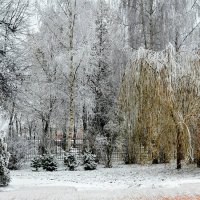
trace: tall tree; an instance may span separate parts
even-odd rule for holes
[[[19,0],[15,1],[9,0],[2,0],[0,3],[0,39],[1,43],[0,48],[0,63],[1,69],[0,73],[1,77],[1,88],[3,96],[2,97],[5,97],[9,95],[9,101],[6,101],[6,104],[4,104],[9,112],[9,136],[12,136],[14,134],[13,131],[14,119],[16,115],[15,111],[16,103],[16,97],[18,86],[21,82],[22,78],[21,75],[21,71],[23,67],[22,60],[22,56],[18,56],[23,54],[21,46],[22,46],[20,39],[23,35],[27,29],[26,25],[27,19],[27,12],[29,1],[27,0]],[[0,99],[6,99],[2,98]]]
[[[89,84],[94,96],[94,104],[93,115],[91,120],[89,130],[90,144],[91,150],[96,151],[95,142],[97,135],[104,136],[108,142],[107,149],[107,155],[106,166],[111,168],[111,160],[109,156],[112,156],[113,148],[113,141],[113,136],[110,131],[106,130],[105,129],[111,119],[111,113],[115,103],[115,91],[113,83],[112,70],[113,70],[112,66],[111,57],[112,48],[110,38],[110,28],[111,22],[109,6],[107,4],[104,0],[99,0],[97,3],[96,18],[95,25],[96,23],[96,28],[95,43],[93,44],[90,64],[92,69],[89,78]]]
[[[194,118],[199,114],[199,99],[197,86],[198,84],[199,69],[195,70],[194,69],[195,64],[188,59],[183,54],[179,59],[179,64],[177,61],[177,55],[172,53],[176,51],[172,49],[174,48],[170,48],[164,52],[154,52],[140,49],[135,56],[133,63],[127,70],[124,79],[120,96],[120,104],[122,111],[122,115],[124,119],[124,124],[129,144],[128,146],[129,154],[129,162],[133,161],[137,162],[141,160],[141,156],[144,149],[151,160],[164,154],[168,161],[173,158],[173,154],[176,153],[177,169],[181,169],[181,161],[188,156],[193,160],[193,153],[191,127],[195,127],[194,122]],[[176,69],[179,65],[185,69],[187,65],[191,67],[183,71]],[[179,73],[172,78],[171,78],[175,71]]]

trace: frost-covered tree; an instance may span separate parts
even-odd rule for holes
[[[198,116],[199,110],[199,96],[197,86],[199,85],[198,78],[199,74],[198,69],[194,70],[196,64],[194,64],[193,56],[188,57],[184,54],[179,58],[179,62],[177,62],[177,55],[172,52],[176,51],[171,47],[164,52],[157,52],[141,50],[138,51],[132,64],[127,70],[122,86],[120,97],[120,104],[122,111],[122,115],[124,119],[125,132],[128,144],[129,160],[131,162],[140,162],[144,159],[149,160],[147,159],[153,160],[162,156],[160,159],[166,159],[166,161],[170,161],[170,159],[174,159],[173,155],[176,154],[177,165],[177,169],[181,169],[181,161],[187,157],[193,160],[193,152],[191,128],[197,126],[193,124],[195,116]]]
[[[62,76],[62,71],[58,65],[56,58],[57,55],[55,51],[56,44],[54,42],[54,37],[45,25],[44,26],[42,32],[33,36],[29,41],[30,45],[29,46],[29,55],[32,60],[32,67],[27,70],[27,75],[24,84],[23,92],[25,96],[22,101],[26,113],[29,114],[30,112],[35,113],[34,119],[36,118],[40,125],[41,139],[40,148],[40,153],[43,154],[47,153],[48,149],[48,143],[47,138],[51,138],[52,115],[57,111],[55,109],[62,100],[62,98],[66,98],[58,87],[60,83],[64,80]],[[42,37],[46,37],[46,40],[42,40],[41,36]],[[46,31],[45,34],[43,31]]]
[[[64,164],[70,171],[74,171],[78,166],[78,164],[79,164],[76,156],[75,153],[71,152],[69,152],[69,153],[65,155],[64,160]]]
[[[94,96],[94,104],[93,115],[89,123],[89,133],[88,135],[90,143],[90,147],[94,154],[96,149],[95,146],[95,140],[97,135],[104,136],[108,138],[110,137],[110,132],[105,132],[105,127],[109,122],[111,118],[111,112],[113,112],[113,107],[115,103],[115,90],[113,84],[112,69],[111,54],[112,50],[110,38],[110,31],[109,33],[111,22],[110,9],[107,3],[103,0],[99,0],[97,3],[96,18],[95,25],[96,23],[96,30],[95,41],[92,48],[90,63],[91,69],[91,74],[88,75],[88,83]]]
[[[42,157],[41,156],[38,156],[34,157],[31,161],[31,165],[30,166],[34,169],[36,170],[34,171],[38,171],[38,170],[42,165]]]
[[[86,150],[84,153],[83,158],[84,169],[87,170],[95,170],[97,166],[96,159],[96,155],[92,154],[90,151]]]
[[[47,171],[55,171],[57,170],[57,166],[58,166],[57,162],[54,156],[50,154],[46,154],[42,156],[41,161],[42,168]]]
[[[13,170],[19,170],[23,165],[26,161],[26,157],[28,156],[29,152],[30,152],[34,149],[34,145],[33,142],[29,141],[28,141],[24,138],[18,136],[13,138],[8,138],[7,143],[7,147],[10,154],[9,164],[8,165],[8,169]],[[28,149],[29,151],[26,150]]]
[[[4,109],[8,110],[9,122],[9,136],[13,135],[15,117],[16,115],[15,109],[16,105],[16,98],[19,84],[20,84],[22,79],[22,75],[21,71],[24,67],[22,56],[24,54],[22,46],[21,38],[27,29],[27,18],[28,0],[19,0],[15,1],[9,0],[2,0],[0,3],[0,44],[1,42],[0,49],[0,63],[1,71],[0,69],[1,85],[1,105],[3,104]]]
[[[10,173],[7,167],[8,167],[9,158],[10,156],[9,152],[7,152],[7,146],[5,142],[4,144],[2,137],[0,140],[0,186],[7,186],[9,184],[10,180]]]
[[[161,50],[165,49],[169,42],[175,46],[177,51],[181,50],[186,45],[191,49],[199,45],[193,43],[195,37],[198,40],[196,36],[199,30],[198,5],[198,1],[194,0],[185,0],[181,1],[173,0],[166,1],[148,0],[121,0],[122,20],[123,18],[125,29],[127,30],[126,34],[128,43],[130,47],[136,50],[141,46],[143,46],[147,49],[157,50]]]
[[[39,9],[39,15],[44,26],[48,28],[48,32],[50,32],[54,38],[53,40],[56,45],[54,48],[54,52],[57,63],[62,70],[63,82],[61,85],[64,98],[63,99],[62,105],[59,106],[61,113],[63,123],[62,128],[65,139],[64,149],[69,150],[72,144],[72,139],[74,139],[76,134],[76,127],[81,118],[80,109],[83,105],[81,99],[83,95],[83,91],[81,90],[83,77],[86,66],[88,54],[88,51],[92,37],[91,31],[92,27],[92,19],[91,15],[92,11],[90,8],[92,7],[92,3],[86,0],[82,0],[78,2],[76,0],[64,1],[61,0],[56,2],[49,4],[43,9]],[[41,31],[43,28],[41,26]],[[63,107],[65,103],[65,107]]]

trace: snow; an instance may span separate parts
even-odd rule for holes
[[[0,188],[0,200],[77,200],[86,200],[90,199],[94,200],[111,199],[133,199],[141,197],[148,197],[148,199],[155,199],[156,196],[172,196],[180,194],[183,195],[193,195],[200,194],[200,170],[194,166],[185,166],[182,170],[178,171],[175,169],[175,165],[152,165],[148,166],[146,165],[142,166],[138,165],[118,165],[111,169],[106,169],[98,165],[98,169],[93,171],[84,171],[80,169],[76,171],[66,171],[62,168],[55,172],[46,172],[42,171],[38,172],[33,172],[29,169],[25,169],[11,172],[12,181],[8,188]]]

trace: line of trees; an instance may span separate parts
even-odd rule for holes
[[[41,3],[35,0],[34,4],[25,0],[1,0],[0,11],[0,38],[2,46],[0,46],[0,61],[1,99],[2,111],[6,111],[9,124],[8,137],[17,137],[25,134],[28,138],[40,137],[40,144],[39,153],[44,154],[48,149],[48,139],[53,139],[58,132],[62,132],[63,138],[63,149],[67,151],[72,147],[72,140],[76,140],[76,134],[82,130],[84,142],[84,149],[89,149],[105,162],[106,167],[112,167],[112,155],[115,149],[126,150],[128,163],[146,162],[150,160],[154,162],[169,162],[172,158],[177,158],[177,168],[181,168],[181,161],[189,155],[192,161],[194,157],[199,163],[198,136],[199,113],[198,102],[198,82],[199,74],[198,69],[199,27],[199,2],[195,0],[186,0],[182,1],[172,0],[168,1],[146,0],[115,0],[111,1],[101,0],[94,1],[90,0],[51,0]],[[30,22],[37,19],[37,27],[32,28]],[[173,47],[167,48],[170,42]]]

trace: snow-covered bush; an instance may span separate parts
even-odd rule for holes
[[[31,160],[31,167],[35,169],[35,171],[39,171],[38,170],[42,165],[42,157],[41,156],[37,156]]]
[[[121,117],[118,115],[117,110],[116,108],[113,108],[113,112],[109,112],[108,114],[110,119],[104,126],[102,132],[96,136],[95,143],[96,152],[94,153],[97,155],[98,159],[103,161],[105,165],[105,167],[110,168],[112,167],[112,161],[114,151],[118,149],[122,144],[120,136],[120,129],[121,131],[120,123]]]
[[[67,168],[71,171],[74,171],[78,166],[78,162],[75,154],[71,152],[69,152],[66,156],[65,154],[64,161],[64,165],[68,167]]]
[[[7,167],[8,167],[8,164],[10,155],[7,151],[7,146],[3,141],[3,139],[0,139],[0,186],[7,186],[9,184],[10,180],[10,173]]]
[[[93,154],[87,150],[86,150],[83,156],[83,162],[85,171],[86,170],[95,170],[97,166],[97,164],[95,160],[96,160],[96,155]]]
[[[41,163],[44,170],[49,171],[56,171],[57,169],[57,162],[53,156],[49,154],[44,154],[46,155],[42,156]]]
[[[113,157],[113,153],[114,151],[119,149],[118,146],[120,146],[120,141],[116,141],[116,139],[115,135],[109,133],[109,136],[107,137],[100,135],[97,136],[95,143],[95,148],[96,146],[98,160],[103,161],[104,164],[106,168],[112,168]],[[118,144],[119,142],[119,145]]]
[[[20,169],[25,161],[25,159],[28,154],[34,147],[34,145],[28,140],[23,138],[17,137],[16,138],[10,139],[7,142],[8,146],[8,150],[10,153],[10,157],[8,167],[11,170],[16,170]]]

